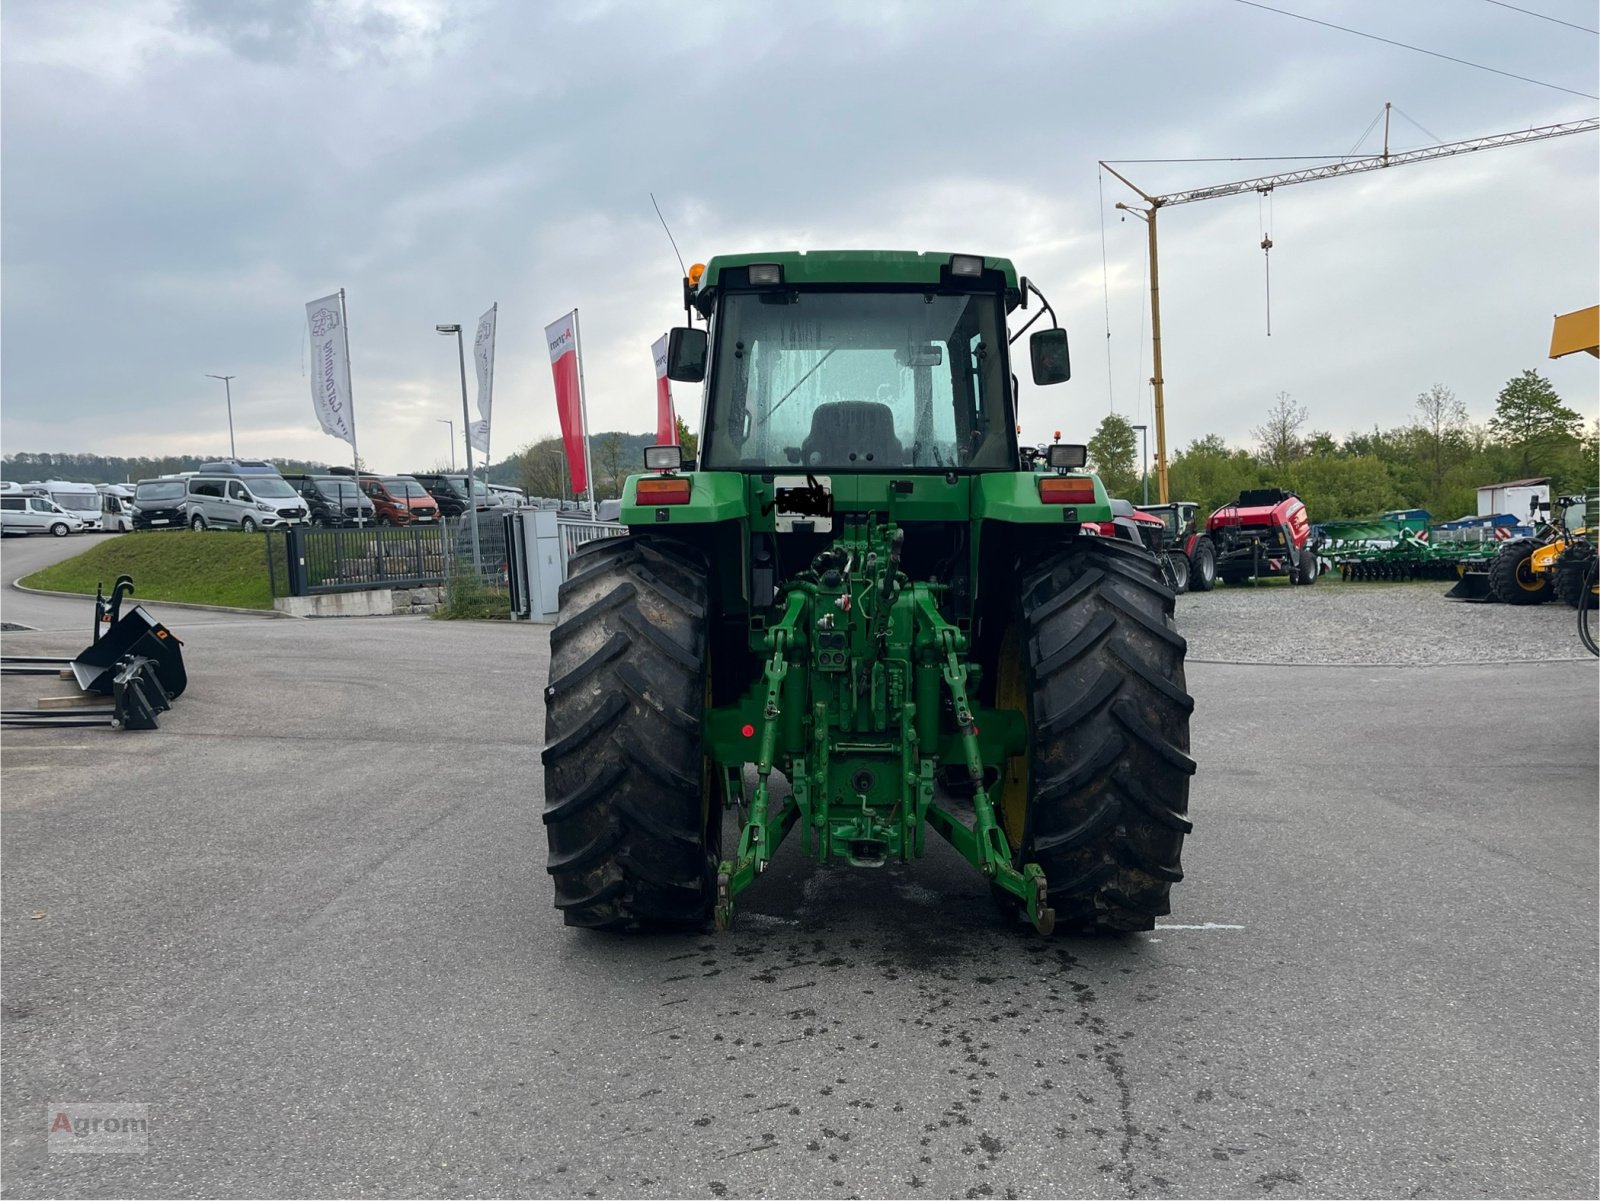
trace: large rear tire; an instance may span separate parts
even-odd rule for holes
[[[631,536],[590,542],[572,555],[551,640],[551,667],[545,694],[545,821],[556,904],[567,925],[625,930],[704,928],[713,910],[722,814],[704,759],[702,724],[706,700],[707,592],[705,561],[694,549],[665,539]]]
[[[1044,868],[1058,931],[1107,932],[1151,929],[1157,917],[1169,913],[1169,888],[1182,877],[1180,854],[1186,833],[1189,780],[1196,766],[1189,756],[1189,719],[1193,706],[1184,678],[1185,639],[1173,627],[1174,594],[1161,584],[1158,565],[1151,554],[1112,540],[1083,538],[1026,572],[1020,602],[1016,661],[1023,678],[1010,690],[1002,669],[998,702],[1006,708],[1005,691],[1020,692],[1026,703],[1031,752],[1024,763],[1008,763],[1000,811],[1018,865],[1036,861]]]
[[[1314,548],[1308,543],[1302,550],[1299,564],[1294,569],[1293,581],[1301,585],[1314,585],[1319,574],[1319,565]]]
[[[1195,539],[1191,555],[1190,590],[1194,592],[1207,592],[1213,589],[1217,581],[1217,572],[1215,548],[1209,537],[1201,536]]]
[[[1550,598],[1553,592],[1548,574],[1537,575],[1530,571],[1531,557],[1540,544],[1536,539],[1525,538],[1511,541],[1499,548],[1490,564],[1489,579],[1491,590],[1503,602],[1515,605],[1540,603]]]
[[[1584,579],[1596,552],[1592,545],[1584,541],[1574,541],[1557,561],[1553,574],[1553,590],[1557,598],[1575,609],[1586,603],[1592,608],[1596,598],[1585,588]]]

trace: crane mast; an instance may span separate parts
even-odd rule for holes
[[[1161,346],[1157,244],[1157,213],[1161,208],[1253,192],[1268,193],[1279,187],[1439,159],[1600,129],[1600,118],[1591,118],[1487,136],[1414,150],[1390,153],[1387,143],[1387,117],[1391,105],[1385,104],[1385,148],[1382,154],[1160,195],[1148,193],[1115,169],[1110,161],[1100,160],[1100,166],[1139,195],[1148,207],[1140,207],[1119,202],[1116,207],[1145,221],[1148,228],[1152,325],[1154,420],[1156,431],[1156,474],[1160,502],[1169,502],[1168,467],[1164,413],[1164,385]]]

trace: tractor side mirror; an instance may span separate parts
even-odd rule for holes
[[[1032,362],[1033,381],[1037,385],[1049,385],[1067,381],[1070,377],[1070,363],[1067,332],[1062,328],[1035,331],[1030,338],[1030,354]]]
[[[674,381],[692,383],[702,382],[705,378],[707,354],[707,335],[704,330],[692,327],[679,327],[671,330],[669,335],[667,359],[667,376]]]

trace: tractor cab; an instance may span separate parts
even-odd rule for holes
[[[1198,504],[1191,501],[1179,501],[1162,504],[1142,504],[1137,507],[1141,512],[1155,516],[1164,523],[1168,542],[1181,542],[1196,533]]]
[[[707,471],[906,474],[953,474],[1020,469],[1006,314],[1024,303],[1031,286],[1005,261],[956,254],[943,262],[923,256],[841,252],[829,256],[777,255],[714,259],[697,280],[689,308],[714,327],[715,339],[696,327],[672,331],[667,372],[673,379],[706,383],[699,464]],[[1066,331],[1054,328],[1033,334],[1034,382],[1043,385],[1068,378]]]

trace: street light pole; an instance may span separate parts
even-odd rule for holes
[[[234,435],[234,430],[231,409],[231,379],[237,377],[233,375],[221,375],[206,373],[207,377],[219,379],[225,383],[225,394],[227,406],[230,440],[230,458],[237,458]]]
[[[1148,444],[1148,434],[1146,425],[1132,425],[1131,429],[1141,434],[1142,452],[1141,456],[1143,485],[1143,504],[1148,507],[1149,501]]]
[[[464,426],[466,432],[465,449],[469,499],[466,512],[470,523],[474,572],[481,583],[482,572],[475,490],[472,486],[474,468],[472,458],[471,429],[464,355],[464,343],[461,324],[438,324],[435,330],[442,335],[454,334],[457,339]],[[453,430],[452,426],[452,451],[453,455]]]
[[[446,419],[436,419],[437,422],[446,424],[449,428],[450,462],[451,471],[454,472],[456,465],[456,459],[454,451],[453,432],[453,421]]]

